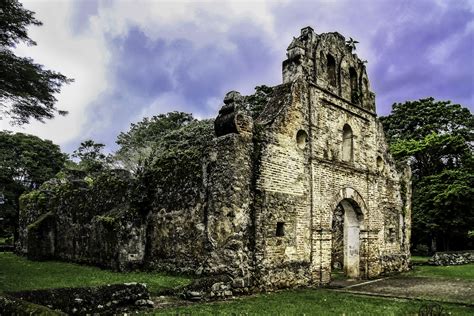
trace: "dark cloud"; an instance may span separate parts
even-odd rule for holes
[[[232,22],[225,37],[227,42],[208,41],[203,45],[197,45],[188,38],[149,38],[143,30],[136,26],[130,28],[125,36],[108,38],[109,50],[112,54],[109,66],[109,90],[102,94],[89,109],[86,134],[112,146],[118,132],[128,129],[130,122],[141,119],[140,115],[155,101],[165,95],[175,95],[181,104],[160,105],[152,109],[154,114],[176,109],[210,117],[216,114],[218,103],[209,107],[209,100],[220,100],[227,91],[236,89],[249,94],[255,85],[264,84],[275,85],[281,82],[281,63],[285,57],[285,50],[292,37],[298,35],[301,27],[312,25],[318,33],[337,30],[347,37],[351,36],[360,41],[357,51],[361,58],[369,60],[368,69],[373,91],[377,94],[378,114],[388,115],[392,103],[432,96],[438,99],[448,99],[473,109],[474,51],[474,16],[466,1],[454,1],[444,7],[428,0],[410,1],[365,1],[321,2],[291,2],[273,5],[271,11],[274,23],[274,34],[267,34],[256,25],[244,20]],[[95,13],[96,6],[90,5],[78,15],[78,22]],[[194,29],[199,25],[176,25],[176,27]]]
[[[190,41],[185,39],[165,40],[160,38],[151,40],[137,27],[132,27],[126,36],[109,40],[109,50],[112,54],[110,65],[109,80],[110,89],[101,95],[89,108],[85,135],[112,146],[119,132],[127,129],[132,121],[142,119],[139,115],[157,99],[168,94],[179,96],[184,104],[167,104],[152,115],[176,109],[183,110],[206,117],[215,116],[220,100],[212,108],[207,105],[210,99],[222,100],[227,91],[243,86],[242,81],[248,82],[244,88],[248,94],[256,84],[263,84],[272,71],[263,60],[276,60],[268,43],[251,33],[234,33],[229,37],[233,48],[222,47],[219,42],[197,47]],[[71,143],[68,147],[75,146]]]
[[[310,2],[291,2],[275,7],[274,11],[277,33],[285,34],[289,29],[296,35],[299,28],[308,25],[313,26],[317,32],[338,31],[347,37],[351,36],[359,40],[358,50],[362,59],[368,59],[368,70],[372,88],[376,92],[378,113],[382,115],[389,114],[392,103],[430,96],[440,99],[448,99],[473,109],[474,90],[474,15],[468,1],[446,1],[444,7],[433,1],[420,0],[416,1],[367,1]],[[436,49],[447,51],[437,62],[434,57]],[[437,48],[447,42],[446,48]]]
[[[379,28],[372,40],[371,45],[376,53],[378,61],[371,70],[371,79],[374,89],[377,93],[379,113],[388,114],[392,103],[430,96],[440,99],[450,99],[472,108],[474,70],[474,29],[468,30],[468,24],[474,21],[473,14],[458,7],[441,8],[425,2],[414,2],[405,9],[410,19],[394,25],[388,23],[383,27]],[[388,41],[387,34],[391,34],[392,38]],[[444,56],[436,56],[438,51]]]

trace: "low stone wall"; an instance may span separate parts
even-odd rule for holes
[[[387,255],[381,256],[381,265],[382,273],[384,274],[388,274],[401,272],[410,270],[409,269],[409,256],[405,254],[390,254],[392,255]]]
[[[460,265],[465,264],[474,263],[474,250],[469,250],[465,251],[443,252],[437,252],[429,259],[428,264],[433,265],[441,266],[456,265]]]
[[[64,313],[47,308],[47,307],[35,304],[8,296],[0,296],[0,315],[56,315],[60,316],[61,315],[68,315]]]
[[[127,283],[123,284],[116,284],[97,287],[52,289],[28,291],[9,293],[12,297],[35,304],[42,305],[53,310],[58,310],[68,314],[79,314],[112,313],[116,310],[132,306],[153,306],[153,302],[149,300],[149,293],[145,284],[133,283]]]
[[[217,275],[202,278],[194,280],[191,284],[184,288],[181,296],[186,299],[193,301],[204,300],[223,299],[231,297],[235,294],[244,294],[239,291],[239,286],[233,289],[233,282],[232,278],[227,275]]]

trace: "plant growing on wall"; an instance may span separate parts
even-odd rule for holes
[[[136,172],[145,159],[151,154],[154,144],[160,141],[164,135],[172,131],[180,128],[194,121],[192,114],[174,111],[164,114],[160,114],[149,118],[145,118],[141,121],[137,123],[132,123],[129,131],[119,133],[116,143],[120,146],[113,159],[117,162],[124,168],[133,172]]]

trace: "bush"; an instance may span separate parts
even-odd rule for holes
[[[428,256],[430,253],[429,248],[427,245],[423,244],[418,244],[412,249],[412,253],[413,255],[424,256]]]

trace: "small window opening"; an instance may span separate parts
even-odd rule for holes
[[[353,153],[353,135],[351,127],[347,124],[343,126],[343,131],[342,152],[342,160],[347,162],[352,161]]]
[[[336,63],[335,59],[332,55],[328,54],[327,57],[327,69],[328,81],[330,85],[335,87],[336,85]]]
[[[276,232],[276,236],[279,237],[285,236],[285,223],[283,222],[277,222]]]
[[[384,163],[382,158],[379,155],[377,158],[376,164],[377,162],[377,170],[381,172],[382,170],[383,172],[384,167]]]
[[[396,237],[395,228],[393,227],[389,227],[388,231],[389,241],[391,242],[395,242]]]
[[[308,140],[308,135],[305,130],[300,130],[297,132],[296,139],[298,148],[303,149],[306,147],[306,144]]]
[[[354,103],[359,103],[360,98],[358,86],[357,74],[356,70],[352,67],[350,67],[349,70],[350,79],[351,97],[351,101]]]

